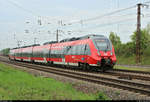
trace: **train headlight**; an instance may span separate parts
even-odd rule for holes
[[[111,51],[110,55],[112,56],[113,54]]]
[[[98,55],[101,56],[100,52],[98,50]]]

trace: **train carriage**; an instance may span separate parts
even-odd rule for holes
[[[21,60],[21,56],[22,48],[17,48],[19,49],[15,49],[15,55],[14,53],[15,57],[15,61],[16,60],[20,61]]]
[[[9,56],[10,61],[11,60],[15,60],[15,48],[11,49],[10,48]]]
[[[85,36],[77,38],[65,39],[59,42],[55,42],[53,41],[40,46],[41,45],[32,46],[24,48],[21,48],[15,49],[14,54],[16,58],[23,58],[23,60],[28,59],[26,58],[31,59],[28,61],[35,62],[48,63],[53,64],[57,64],[70,65],[87,68],[90,68],[90,66],[95,66],[104,70],[106,70],[106,66],[108,68],[113,68],[116,62],[116,58],[113,45],[109,39],[102,35],[89,35]],[[12,58],[10,53],[10,59]]]
[[[31,62],[32,60],[32,53],[33,47],[31,46],[26,46],[22,48],[22,52],[21,61],[26,61]]]

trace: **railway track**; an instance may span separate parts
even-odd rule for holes
[[[150,81],[150,76],[136,75],[131,74],[127,73],[118,73],[109,71],[102,74],[115,76],[121,79],[133,80],[134,79],[145,81]]]
[[[77,79],[86,81],[90,82],[104,85],[113,87],[121,89],[123,89],[131,91],[138,93],[139,93],[150,96],[150,85],[146,84],[136,83],[138,82],[132,82],[130,81],[117,79],[104,77],[102,76],[95,75],[93,74],[80,71],[72,70],[63,69],[59,68],[55,68],[46,66],[38,65],[27,63],[18,62],[12,61],[4,61],[3,59],[3,62],[16,65],[19,66],[20,66],[33,69],[42,71],[47,72],[48,72],[64,76]]]
[[[111,72],[111,73],[114,72],[112,73],[116,72],[114,73],[119,72],[128,72],[132,74],[132,73],[136,73],[137,75],[137,73],[142,74],[146,74],[150,75],[150,72],[141,71],[131,70],[117,69],[113,69]],[[137,67],[137,66],[131,65],[118,65],[116,66],[121,66],[134,67],[132,66],[136,67]],[[0,58],[2,58],[6,60],[8,60],[8,57],[4,56],[0,56]],[[139,66],[138,67],[143,68],[147,67],[145,68],[150,68],[150,66]]]
[[[133,73],[146,74],[150,75],[150,72],[142,71],[130,70],[118,69],[113,69],[113,71],[120,72],[126,72]]]
[[[150,68],[150,65],[129,65],[119,64],[115,65],[117,66],[121,66],[133,68]]]
[[[134,79],[146,81],[150,81],[150,72],[138,71],[125,70],[119,69],[114,69],[110,71],[104,72],[106,73],[102,72],[102,74],[99,70],[98,72],[92,71],[83,70],[75,68],[69,68],[69,70],[75,70],[73,69],[81,71],[88,72],[95,74],[99,74],[100,72],[100,74],[109,75],[115,76],[121,79],[126,79],[130,80]],[[9,61],[8,58],[9,57],[6,57],[0,56],[0,58],[3,58],[3,60]],[[62,69],[66,69],[67,68],[61,67]]]

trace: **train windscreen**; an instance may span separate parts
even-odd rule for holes
[[[101,51],[110,51],[111,49],[110,43],[108,39],[94,39],[95,44],[98,50]]]

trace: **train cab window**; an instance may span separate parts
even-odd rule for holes
[[[96,46],[98,50],[104,51],[108,51],[111,50],[110,44],[109,40],[105,39],[94,39],[95,43]]]

